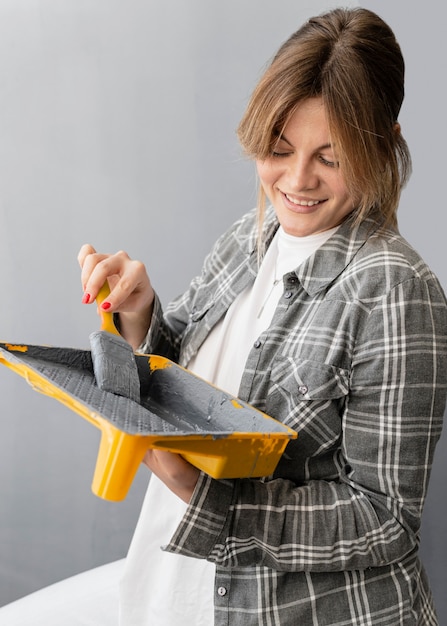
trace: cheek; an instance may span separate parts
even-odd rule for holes
[[[329,184],[335,197],[337,198],[340,204],[352,206],[353,203],[344,180],[337,176],[331,181],[329,181]]]
[[[272,185],[276,178],[275,171],[268,162],[264,161],[258,161],[256,164],[258,176],[263,187],[268,187]]]

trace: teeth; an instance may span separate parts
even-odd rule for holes
[[[313,201],[304,201],[296,200],[290,197],[289,195],[285,194],[286,198],[291,202],[294,204],[302,206],[313,206],[319,204],[320,201],[317,200]]]

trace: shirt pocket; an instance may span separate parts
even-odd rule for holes
[[[274,362],[271,372],[270,381],[266,404],[266,412],[298,432],[298,438],[289,443],[274,475],[288,478],[297,484],[314,478],[335,477],[337,470],[334,465],[334,454],[339,449],[342,433],[342,416],[349,389],[350,374],[348,370],[329,364],[306,359],[298,359],[291,357],[282,357]]]
[[[276,361],[271,371],[271,386],[278,386],[301,399],[310,400],[337,399],[347,395],[349,388],[350,371],[330,364],[317,362],[307,359],[295,359],[291,357],[282,357]]]
[[[290,425],[317,415],[324,411],[326,420],[331,421],[331,417],[339,422],[340,418],[340,409],[349,392],[350,371],[331,364],[305,359],[299,359],[287,356],[276,359],[270,373],[269,387],[266,402],[266,412],[281,421]]]

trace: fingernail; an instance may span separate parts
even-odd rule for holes
[[[91,297],[89,293],[84,293],[82,300],[82,303],[85,304],[89,303]]]
[[[104,310],[106,310],[110,309],[111,305],[109,302],[106,301],[101,304],[101,308]]]

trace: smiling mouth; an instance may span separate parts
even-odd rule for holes
[[[285,198],[290,202],[295,205],[298,206],[308,207],[312,207],[317,205],[325,201],[323,200],[301,200],[295,199],[289,196],[288,194],[284,193]]]

